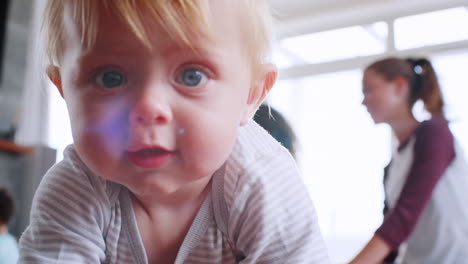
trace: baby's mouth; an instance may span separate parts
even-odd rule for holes
[[[132,152],[136,155],[144,157],[155,155],[163,154],[163,153],[167,152],[166,150],[159,148],[152,148],[148,149],[145,149],[134,152]]]
[[[173,156],[173,152],[160,148],[156,147],[154,148],[147,148],[136,151],[129,151],[128,154],[129,158],[136,166],[147,169],[150,168],[157,168],[161,167],[165,165],[170,161]]]

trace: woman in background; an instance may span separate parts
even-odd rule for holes
[[[398,141],[398,148],[393,153],[391,162],[385,169],[384,184],[385,198],[384,221],[364,248],[350,263],[417,263],[433,264],[449,263],[460,264],[468,262],[468,206],[464,205],[468,198],[468,166],[450,130],[443,112],[443,100],[435,72],[430,62],[426,59],[410,59],[388,58],[373,63],[365,69],[363,79],[364,104],[375,123],[387,123],[391,128]],[[419,100],[423,101],[425,109],[432,115],[429,120],[419,122],[414,116],[412,110],[415,103]]]

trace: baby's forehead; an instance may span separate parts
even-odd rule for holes
[[[121,0],[117,1],[105,0],[71,0],[67,1],[51,0],[61,4],[63,13],[56,18],[64,23],[54,25],[53,18],[49,20],[50,36],[52,40],[48,42],[48,53],[51,62],[57,61],[59,65],[67,48],[71,45],[81,49],[80,53],[89,53],[94,49],[101,49],[113,43],[105,39],[111,36],[113,40],[125,41],[131,39],[141,47],[152,50],[160,37],[171,40],[172,45],[199,51],[205,51],[212,48],[210,41],[224,46],[236,43],[232,48],[242,49],[256,63],[260,61],[257,57],[264,57],[263,53],[259,52],[257,46],[252,44],[253,37],[249,37],[254,30],[244,27],[245,22],[234,9],[240,10],[238,4],[230,2],[230,0],[200,0],[194,1],[188,7],[182,8],[180,4],[186,0],[155,1],[151,0]],[[72,29],[67,28],[70,24],[74,25]]]
[[[149,57],[158,56],[163,56],[167,57],[176,55],[180,58],[185,57],[198,58],[202,58],[208,54],[216,54],[217,46],[208,39],[204,38],[199,38],[193,37],[189,45],[178,39],[173,38],[168,34],[160,30],[157,32],[154,31],[147,36],[147,40],[139,38],[136,33],[130,29],[120,28],[118,31],[108,27],[101,27],[94,42],[89,45],[83,45],[79,48],[82,58],[103,57],[116,56],[122,58],[132,56],[133,53],[145,54]]]
[[[152,3],[170,3],[178,1],[135,1],[147,4],[141,6],[119,5],[118,3],[129,2],[125,0],[119,1],[114,5],[95,4],[95,9],[80,15],[76,10],[72,11],[72,15],[65,14],[64,18],[69,17],[73,18],[73,24],[77,25],[80,38],[82,43],[93,46],[97,39],[105,42],[105,37],[138,38],[147,48],[151,48],[152,36],[159,36],[166,35],[176,44],[180,46],[195,46],[197,40],[211,38],[210,28],[207,22],[208,16],[207,11],[200,7],[195,7],[192,9],[182,9],[180,6],[171,4],[149,4]]]

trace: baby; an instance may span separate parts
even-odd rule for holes
[[[65,158],[46,174],[34,198],[30,225],[20,239],[20,263],[321,263],[328,263],[328,257],[318,226],[315,210],[295,164],[289,152],[250,119],[275,82],[277,70],[269,61],[271,18],[265,0],[50,0],[46,10],[47,45],[50,62],[48,75],[66,101],[70,117],[74,143],[65,150]]]

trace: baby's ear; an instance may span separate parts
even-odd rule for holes
[[[247,124],[248,120],[252,118],[255,113],[260,105],[263,101],[268,93],[271,89],[276,81],[277,77],[277,69],[275,65],[271,64],[265,64],[256,79],[253,83],[250,89],[249,98],[248,98],[246,110],[243,115],[240,124],[242,126]]]
[[[47,68],[47,74],[52,83],[55,85],[59,92],[62,97],[63,97],[62,81],[61,82],[60,68],[56,66],[52,65],[49,65]]]

